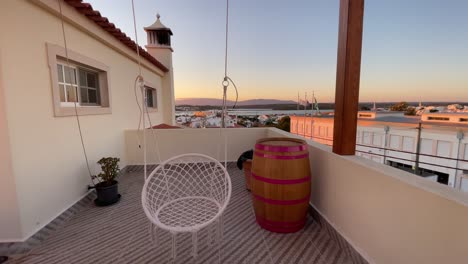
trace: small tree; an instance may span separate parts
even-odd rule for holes
[[[101,167],[102,172],[100,173],[96,176],[94,177],[100,178],[101,181],[106,183],[107,184],[111,184],[115,179],[120,171],[118,163],[120,162],[120,158],[107,157],[103,157],[105,158],[102,158],[97,162]]]
[[[408,107],[409,106],[407,102],[401,102],[399,103],[398,103],[390,107],[390,110],[393,111],[406,111]]]

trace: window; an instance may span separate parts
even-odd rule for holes
[[[437,156],[446,157],[450,157],[450,155],[452,144],[451,142],[438,140],[437,143],[437,149],[436,154]]]
[[[376,146],[382,146],[382,141],[383,135],[376,133],[374,133],[373,138],[373,145]]]
[[[447,117],[436,117],[430,116],[429,115],[428,120],[443,121],[449,121],[449,118]]]
[[[422,154],[426,154],[431,155],[433,154],[433,141],[430,139],[423,139],[425,138],[421,139],[420,153]]]
[[[403,139],[403,150],[406,151],[410,152],[414,152],[414,138],[412,137],[404,136]]]
[[[62,64],[57,64],[58,79],[58,83],[60,95],[60,102],[67,103],[71,103],[78,102],[77,90],[78,88],[76,75],[77,69],[74,67],[65,66]]]
[[[79,67],[79,76],[80,76],[79,80],[80,94],[80,103],[84,105],[88,104],[91,105],[100,105],[99,77],[98,73],[94,71],[86,70]]]
[[[145,85],[146,95],[146,103],[148,108],[157,108],[157,94],[156,89],[149,87]]]
[[[97,106],[100,105],[99,76],[97,72],[73,65],[67,66],[67,64],[63,62],[57,62],[58,82],[60,97],[60,101],[63,107],[69,105],[74,106],[75,101],[80,106],[89,105],[93,105]]]
[[[390,135],[389,142],[390,140],[389,147],[389,148],[394,149],[400,149],[400,144],[401,136],[395,135]]]
[[[47,43],[48,61],[51,75],[52,91],[54,106],[54,115],[58,117],[75,115],[74,105],[79,106],[78,113],[80,115],[111,114],[111,109],[110,91],[108,83],[108,76],[109,68],[105,65],[99,62],[70,50],[68,52],[69,61],[67,62],[65,56],[65,49],[59,46]]]
[[[363,140],[363,144],[367,145],[371,145],[372,139],[372,133],[370,132],[364,131],[362,134]]]

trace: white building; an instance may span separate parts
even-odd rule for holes
[[[356,145],[356,155],[405,170],[413,172],[416,166],[417,155],[418,127],[420,120],[422,124],[420,143],[419,168],[423,177],[446,184],[452,187],[468,192],[468,175],[464,174],[468,172],[468,125],[467,121],[468,114],[454,113],[426,113],[421,117],[409,117],[397,112],[359,112]],[[305,116],[291,116],[291,133],[299,135],[327,145],[333,145],[333,116]]]
[[[0,230],[0,242],[19,242],[24,241],[87,194],[90,180],[83,155],[75,114],[74,102],[76,102],[85,144],[92,173],[96,174],[100,171],[95,162],[102,157],[112,156],[121,158],[121,168],[128,164],[123,130],[136,129],[139,118],[139,110],[135,103],[134,82],[139,73],[135,43],[105,18],[85,4],[78,3],[81,7],[75,9],[73,1],[61,1],[70,65],[67,62],[58,1],[52,0],[10,1],[2,1],[0,11]],[[146,29],[149,41],[146,50],[140,49],[142,72],[147,90],[149,114],[154,124],[165,123],[174,124],[174,94],[172,64],[172,49],[169,43],[171,31],[163,26],[157,18],[156,23]],[[165,42],[161,42],[156,36],[156,31],[165,36]]]

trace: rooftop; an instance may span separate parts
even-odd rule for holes
[[[146,217],[141,206],[141,192],[144,182],[142,168],[134,165],[119,177],[122,200],[112,206],[101,208],[96,207],[89,198],[82,202],[76,214],[67,221],[48,228],[54,231],[38,245],[25,253],[13,256],[9,263],[36,264],[73,263],[169,263],[171,258],[170,233],[161,232],[159,248],[151,243],[149,233],[149,221]],[[228,169],[233,185],[231,201],[224,215],[224,237],[221,248],[221,263],[334,263],[338,264],[355,263],[367,263],[356,255],[352,255],[354,250],[346,245],[338,237],[336,232],[318,218],[314,220],[310,215],[304,229],[294,234],[276,234],[260,228],[256,223],[249,192],[245,190],[244,178],[242,172],[236,168],[234,163],[229,163]],[[193,260],[190,254],[192,245],[190,235],[178,234],[178,255],[175,263],[218,263],[218,252],[215,245],[208,245],[206,230],[199,235],[199,257]]]
[[[165,66],[162,63],[152,56],[144,49],[140,46],[112,23],[105,17],[103,17],[99,11],[93,9],[92,5],[81,0],[63,0],[68,4],[73,7],[79,12],[95,23],[125,45],[131,49],[136,53],[136,47],[138,47],[140,55],[155,66],[164,72],[168,72],[169,69]]]

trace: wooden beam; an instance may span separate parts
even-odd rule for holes
[[[336,82],[335,105],[333,144],[333,152],[342,155],[354,155],[355,151],[357,124],[357,118],[359,95],[360,72],[363,28],[364,0],[340,0],[339,36],[338,41],[337,72]]]

